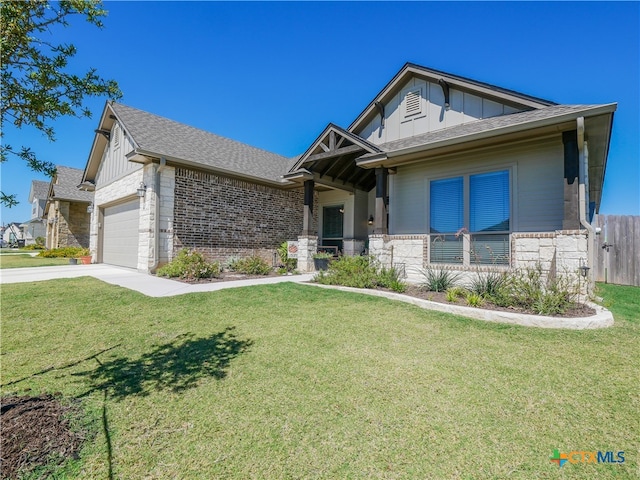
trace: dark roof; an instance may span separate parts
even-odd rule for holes
[[[422,145],[426,145],[462,137],[519,125],[525,126],[534,122],[569,115],[575,115],[579,113],[605,106],[601,105],[555,105],[539,109],[482,119],[444,129],[404,138],[381,144],[379,148],[385,152],[392,152]],[[360,158],[366,158],[376,154],[368,154]]]
[[[34,198],[39,199],[46,199],[48,196],[49,186],[50,182],[34,180],[32,181],[30,201]]]
[[[281,182],[281,177],[287,170],[291,159],[257,148],[147,112],[114,102],[111,107],[126,131],[132,139],[138,152],[167,157],[174,160],[198,164],[207,167],[237,173],[241,175]]]
[[[56,168],[56,174],[54,178],[58,183],[51,183],[52,190],[51,195],[52,199],[85,202],[91,203],[93,199],[93,193],[79,190],[77,186],[82,182],[83,170],[59,165]]]

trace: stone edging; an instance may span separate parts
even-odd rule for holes
[[[532,327],[566,329],[576,330],[605,328],[614,325],[614,319],[611,312],[599,305],[588,302],[588,306],[596,310],[596,314],[588,317],[577,317],[573,318],[555,317],[491,310],[455,305],[444,304],[397,293],[368,289],[362,289],[340,286],[326,285],[314,283],[302,283],[300,284],[364,294],[396,300],[415,305],[426,309],[459,315],[470,318],[479,320]]]

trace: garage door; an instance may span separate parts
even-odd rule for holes
[[[109,264],[137,268],[138,260],[139,198],[132,201],[110,207],[105,208],[103,220],[103,262]]]

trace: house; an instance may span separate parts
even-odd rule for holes
[[[2,227],[2,242],[3,246],[16,247],[19,245],[18,241],[24,240],[24,237],[21,225],[15,222],[12,222],[7,225]]]
[[[226,261],[231,257],[257,255],[271,263],[277,246],[287,239],[295,239],[301,232],[303,195],[301,185],[283,180],[282,176],[293,163],[290,159],[115,102],[107,102],[98,125],[82,180],[82,188],[94,192],[94,207],[91,220],[90,248],[94,261],[135,268],[142,271],[151,272],[174,257],[181,248],[197,248],[211,259]]]
[[[90,213],[93,197],[91,192],[79,190],[78,186],[82,181],[83,170],[57,165],[56,172],[49,184],[47,199],[44,210],[44,216],[46,220],[46,248],[79,247],[88,247],[90,231]]]
[[[317,191],[319,232],[304,228],[299,245],[299,268],[309,269],[317,245],[336,245],[346,252],[357,252],[365,247],[385,265],[398,267],[413,281],[419,281],[419,271],[429,265],[462,271],[531,267],[539,263],[546,272],[578,271],[580,267],[594,266],[595,232],[590,222],[600,203],[615,103],[600,105],[563,105],[485,83],[408,63],[403,67],[346,129],[330,123],[283,178],[304,185],[307,200]],[[305,204],[305,225],[310,225],[313,204]]]
[[[95,205],[91,223],[91,250],[96,260],[152,271],[183,247],[197,248],[217,260],[253,252],[268,257],[279,242],[298,238],[298,264],[301,271],[313,270],[312,256],[319,247],[332,247],[348,255],[368,252],[386,266],[398,267],[413,282],[422,268],[434,266],[463,271],[541,266],[549,273],[592,266],[596,233],[589,222],[600,204],[615,103],[600,105],[563,105],[493,85],[407,63],[346,128],[330,123],[300,157],[289,159],[117,103],[106,103],[83,176],[83,187],[95,191]]]
[[[31,218],[27,221],[21,224],[24,234],[25,241],[27,245],[36,243],[36,239],[39,238],[45,239],[46,235],[46,231],[45,222],[43,218],[45,208],[48,196],[49,186],[49,182],[33,180],[31,186],[29,196],[29,202],[32,206],[31,213]]]

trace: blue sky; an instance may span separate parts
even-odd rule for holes
[[[407,61],[566,104],[593,104],[618,102],[606,174],[601,214],[640,215],[640,86],[640,4],[636,2],[407,2],[258,2],[104,2],[109,13],[102,31],[76,17],[68,28],[53,30],[54,38],[75,44],[79,52],[69,67],[78,74],[94,66],[103,77],[117,79],[124,94],[123,103],[289,157],[303,152],[330,121],[346,128]],[[51,144],[36,130],[5,128],[3,141],[15,146],[30,145],[42,159],[66,166],[84,168],[105,99],[93,99],[86,103],[93,112],[93,119],[61,119],[54,124],[57,141]],[[2,165],[2,190],[18,194],[19,206],[1,210],[2,223],[27,220],[31,215],[27,201],[31,179],[47,180],[13,159]]]

